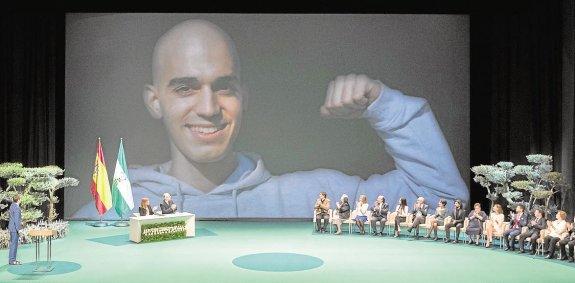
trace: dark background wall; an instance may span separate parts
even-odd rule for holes
[[[322,2],[308,9],[287,9],[286,12],[304,11],[309,12],[431,13],[453,13],[470,14],[471,110],[471,148],[470,165],[494,163],[502,159],[525,164],[525,155],[531,153],[554,154],[554,167],[566,175],[570,183],[573,169],[573,92],[573,0],[557,1],[524,1],[505,6],[475,5],[468,1],[424,2],[420,4],[392,2],[386,7],[365,5],[361,8],[339,5],[328,5]],[[64,74],[63,70],[65,41],[65,10],[36,13],[5,11],[0,20],[0,162],[20,161],[29,166],[52,164],[63,166],[64,132]],[[471,182],[471,201],[487,204],[484,189]],[[574,203],[570,191],[566,199],[567,210],[573,213]],[[91,6],[88,11],[111,11]],[[205,12],[218,12],[215,7]],[[58,211],[63,211],[61,201]]]

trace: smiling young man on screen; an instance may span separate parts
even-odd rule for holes
[[[343,194],[349,195],[351,204],[361,193],[372,199],[381,194],[392,203],[403,196],[411,202],[422,196],[431,203],[437,203],[439,199],[453,200],[461,199],[467,202],[469,194],[457,168],[447,143],[426,100],[422,98],[411,97],[389,88],[379,81],[363,75],[350,74],[339,76],[327,85],[327,93],[324,104],[319,111],[324,118],[367,119],[385,144],[387,150],[394,160],[396,169],[386,173],[373,175],[366,180],[329,169],[320,169],[290,173],[273,177],[264,166],[263,160],[257,154],[233,151],[233,144],[241,127],[242,115],[246,108],[248,95],[242,87],[239,60],[233,41],[223,30],[208,21],[190,20],[174,26],[157,41],[153,57],[153,83],[145,87],[144,100],[151,115],[157,119],[161,119],[169,135],[171,160],[163,164],[134,168],[129,171],[135,200],[148,196],[152,203],[159,203],[164,193],[171,194],[180,211],[192,212],[201,218],[311,218],[316,197],[320,191],[325,191],[329,197],[336,198]],[[97,212],[91,203],[74,213],[73,218],[97,218]],[[105,218],[113,217],[109,212]]]

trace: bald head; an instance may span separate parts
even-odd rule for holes
[[[221,28],[210,22],[202,20],[188,20],[174,26],[160,37],[155,46],[153,54],[153,81],[155,86],[162,80],[162,75],[168,68],[172,69],[191,60],[196,61],[201,58],[204,62],[230,64],[235,76],[239,78],[240,66],[235,46],[231,38]],[[209,68],[211,64],[204,64],[204,67]]]

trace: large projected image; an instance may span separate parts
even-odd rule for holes
[[[365,196],[370,203],[382,195],[392,208],[403,197],[410,203],[423,196],[432,209],[443,198],[451,203],[458,198],[467,204],[469,196],[467,186],[469,158],[469,90],[468,17],[448,15],[289,15],[71,14],[67,16],[66,59],[66,174],[80,178],[80,189],[65,191],[65,217],[76,219],[99,219],[89,190],[96,140],[100,137],[106,150],[108,172],[113,170],[116,148],[121,136],[124,140],[134,203],[152,209],[170,197],[174,204],[161,209],[190,212],[201,218],[311,218],[321,192],[326,192],[333,204],[346,194],[351,204]],[[104,219],[118,219],[113,209],[104,215]]]

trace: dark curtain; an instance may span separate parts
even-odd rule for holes
[[[64,78],[63,68],[64,64],[64,39],[65,33],[64,14],[60,13],[49,14],[19,13],[8,13],[0,17],[0,56],[1,60],[0,69],[0,162],[21,162],[26,166],[41,166],[53,164],[63,167],[64,163]],[[62,201],[57,206],[58,213],[63,216],[63,190],[58,195]]]
[[[528,164],[525,155],[536,153],[549,154],[554,156],[554,170],[560,171],[561,144],[562,58],[562,38],[561,1],[525,1],[522,6],[509,11],[477,14],[471,16],[471,110],[471,165],[492,164],[502,160],[511,161],[517,164]],[[471,180],[471,200],[487,204],[486,191]]]

